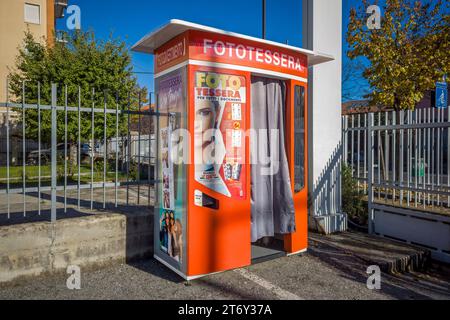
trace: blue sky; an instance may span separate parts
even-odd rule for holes
[[[232,0],[222,1],[200,0],[191,1],[183,0],[158,1],[140,0],[127,1],[113,0],[69,0],[69,4],[74,4],[79,6],[81,10],[81,25],[83,30],[93,30],[98,38],[107,39],[110,34],[125,41],[130,47],[147,33],[164,24],[169,20],[176,18],[253,36],[261,37],[261,21],[262,9],[261,0]],[[292,45],[302,47],[302,0],[266,0],[267,5],[266,35],[267,39]],[[152,56],[133,52],[133,64],[136,72],[148,72],[153,70]],[[348,21],[348,13],[351,7],[359,4],[361,0],[343,0],[343,31],[345,32]],[[136,74],[140,85],[153,88],[152,75]],[[66,30],[66,20],[61,18],[56,26],[60,30]],[[347,63],[345,57],[343,63]]]

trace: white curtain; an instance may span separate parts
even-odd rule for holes
[[[255,131],[257,135],[251,138],[251,238],[252,243],[266,236],[272,236],[276,233],[283,234],[295,232],[295,213],[285,143],[285,120],[286,98],[286,86],[283,81],[258,77],[252,77],[251,98],[251,126]]]

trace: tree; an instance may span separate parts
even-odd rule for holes
[[[362,63],[361,59],[347,60],[343,66],[342,73],[342,98],[343,102],[347,101],[360,99],[368,94],[370,90],[370,88],[367,82],[363,77],[363,73],[365,69],[365,65]]]
[[[434,89],[435,82],[441,80],[450,70],[450,57],[448,53],[450,49],[450,7],[449,0],[439,1],[386,0],[382,15],[380,28],[371,30],[366,27],[368,16],[365,9],[369,6],[368,0],[363,0],[362,7],[357,10],[353,8],[350,13],[350,20],[347,33],[347,40],[349,44],[348,58],[353,59],[362,56],[368,59],[369,63],[363,74],[373,90],[367,96],[373,104],[386,106],[398,109],[414,109],[415,105],[421,101],[427,91]]]
[[[38,84],[40,84],[41,100],[41,105],[51,104],[51,84],[55,82],[58,86],[58,105],[65,106],[65,91],[67,85],[67,98],[69,106],[77,106],[80,99],[82,108],[91,108],[94,102],[95,108],[104,108],[105,102],[108,109],[115,109],[118,102],[119,109],[127,108],[130,100],[132,110],[137,108],[136,98],[140,90],[145,98],[147,91],[138,87],[136,80],[132,73],[131,58],[125,43],[111,38],[106,41],[98,41],[92,32],[85,32],[77,31],[67,38],[67,43],[57,43],[53,46],[49,47],[43,42],[35,40],[30,32],[26,32],[24,40],[16,60],[16,69],[10,75],[10,87],[16,102],[22,103],[22,90],[25,82],[25,103],[36,104],[38,101]],[[25,121],[21,120],[25,124],[26,136],[31,139],[38,140],[38,111],[34,109],[25,109]],[[78,112],[68,112],[67,127],[68,143],[74,147],[78,141]],[[51,112],[47,110],[41,110],[41,141],[50,141],[51,129]],[[80,134],[82,142],[91,140],[91,114],[82,113],[81,118],[81,127]],[[103,141],[104,133],[104,115],[96,112],[94,123],[95,130],[94,134],[96,141]],[[107,139],[116,135],[116,119],[115,114],[107,114],[106,121],[106,135]],[[64,127],[65,116],[63,112],[57,112],[57,141],[64,141],[65,132]],[[119,122],[120,134],[125,134],[127,130],[127,117],[120,115]],[[71,147],[70,156],[72,163],[76,157]]]

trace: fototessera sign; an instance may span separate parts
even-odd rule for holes
[[[226,35],[221,35],[200,31],[188,31],[176,37],[160,48],[155,53],[156,69],[156,73],[189,59],[227,64],[274,71],[282,73],[286,73],[301,77],[306,77],[307,60],[306,56],[289,48],[277,47],[262,43]]]

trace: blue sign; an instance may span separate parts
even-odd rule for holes
[[[445,82],[437,82],[436,85],[436,100],[435,102],[436,108],[447,108],[448,106],[448,90],[447,83]]]

